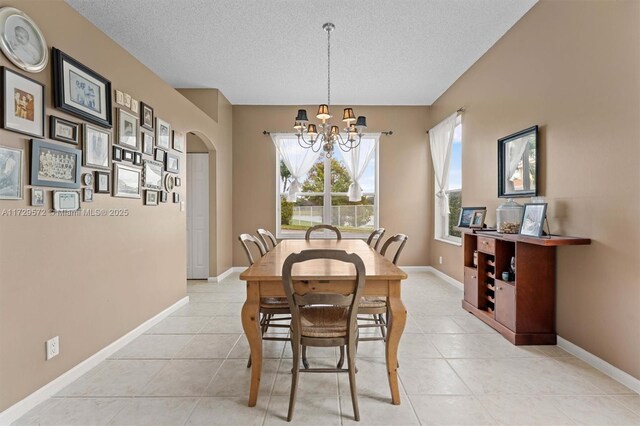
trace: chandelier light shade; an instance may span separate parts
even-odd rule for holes
[[[360,116],[356,117],[352,108],[344,108],[342,121],[347,126],[341,131],[346,134],[346,139],[341,135],[340,127],[329,122],[332,117],[329,111],[331,95],[331,49],[331,33],[335,28],[333,23],[325,23],[322,28],[327,32],[328,60],[327,103],[319,105],[316,118],[320,120],[319,129],[314,123],[308,123],[307,111],[303,109],[298,110],[294,123],[294,127],[300,146],[311,149],[315,152],[322,150],[322,154],[331,157],[336,144],[342,151],[347,152],[359,146],[366,127],[366,117]]]

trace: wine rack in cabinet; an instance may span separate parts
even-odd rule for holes
[[[590,244],[591,239],[555,236],[540,238],[465,229],[460,229],[463,233],[464,267],[464,297],[462,303],[463,308],[494,328],[512,343],[518,345],[539,344],[556,344],[555,317],[555,285],[556,251],[557,246]],[[512,261],[515,266],[515,274],[511,273]],[[509,276],[503,276],[503,272],[507,272]]]

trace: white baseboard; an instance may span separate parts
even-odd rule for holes
[[[55,394],[100,363],[138,337],[175,311],[189,302],[189,295],[183,298],[112,343],[102,349],[55,379],[0,413],[0,425],[8,425],[15,421],[42,402]]]
[[[428,270],[428,271],[433,273],[443,280],[461,290],[465,289],[463,283],[447,275],[435,268],[429,265]]]
[[[559,336],[557,336],[557,345],[569,353],[584,361],[588,364],[637,393],[640,393],[640,380],[612,365],[582,348]]]
[[[216,283],[222,281],[235,271],[236,268],[232,267],[227,270],[219,275],[215,277],[209,277],[207,282],[211,282]]]

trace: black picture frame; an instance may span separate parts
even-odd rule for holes
[[[52,53],[54,96],[54,106],[59,109],[68,113],[106,128],[112,128],[112,97],[111,82],[102,76],[71,57],[58,49],[54,47]],[[77,102],[73,102],[70,84],[65,78],[65,66],[71,76],[72,71],[78,79],[77,82],[81,79],[89,83],[94,86],[98,87],[99,99],[104,99],[104,103],[99,102],[100,113],[97,111],[91,112],[96,106],[91,107],[91,100],[87,101],[90,106],[84,106]],[[84,94],[81,99],[86,100],[84,96],[90,92],[92,88],[91,85]],[[104,113],[101,112],[104,107]]]
[[[497,140],[498,141],[498,197],[503,198],[530,197],[538,195],[539,181],[539,160],[538,127],[539,126],[535,125]],[[522,161],[522,176],[521,181],[522,189],[516,189],[511,187],[509,182],[513,182],[515,174],[518,169],[512,171],[510,166],[509,155],[511,151],[516,151],[522,159],[525,156],[529,157],[530,161]],[[527,144],[518,150],[518,142]],[[531,152],[531,145],[533,145],[533,155]],[[534,169],[531,172],[532,164]]]
[[[50,139],[68,143],[78,145],[80,141],[80,130],[80,123],[73,122],[50,114],[50,122],[49,135]],[[73,137],[67,138],[66,136],[58,134],[56,130],[58,123],[65,125],[72,128]]]
[[[95,193],[111,193],[111,180],[110,173],[101,171],[95,171],[94,186],[95,184]],[[106,181],[101,182],[101,178],[106,178]]]
[[[163,162],[164,164],[165,158],[165,151],[157,148],[155,150],[154,160],[156,161]]]
[[[180,157],[171,153],[167,152],[165,156],[165,171],[171,173],[176,173],[176,174],[180,172]],[[175,168],[172,164],[175,159]]]
[[[520,234],[522,235],[534,237],[541,237],[544,232],[544,222],[546,218],[547,203],[525,203],[522,216],[520,230]]]
[[[155,117],[153,108],[144,102],[140,102],[140,126],[148,130],[154,131],[154,127]]]
[[[160,194],[160,202],[162,203],[166,203],[168,198],[167,195],[169,194],[165,191],[161,191]]]
[[[82,151],[68,146],[64,146],[36,139],[32,139],[31,148],[31,176],[30,184],[34,186],[42,186],[72,189],[77,189],[81,187],[81,173]],[[59,174],[55,173],[57,168],[62,172],[69,167],[68,156],[73,156],[73,166],[71,178],[66,181]],[[48,158],[53,158],[51,165],[42,165],[44,170],[41,170],[41,156],[47,158],[48,151],[56,151],[55,157],[52,155]],[[57,174],[47,178],[45,174]]]
[[[133,162],[134,165],[141,166],[142,164],[142,154],[139,152],[134,152],[133,155],[134,155]]]
[[[121,148],[117,146],[113,146],[112,160],[115,161],[122,161],[122,148]]]
[[[174,192],[173,195],[173,202],[175,203],[179,203],[180,201],[180,194],[176,192]]]
[[[45,138],[45,111],[46,99],[44,85],[37,81],[3,66],[0,73],[3,99],[0,103],[2,111],[1,115],[2,119],[2,127],[7,130],[14,132],[36,137]],[[40,90],[38,94],[25,93],[25,96],[34,96],[33,103],[33,113],[34,123],[36,123],[35,117],[39,117],[40,127],[34,124],[33,128],[24,127],[24,122],[29,120],[22,117],[16,117],[17,104],[14,108],[9,108],[8,104],[15,105],[16,101],[14,95],[7,93],[9,78],[14,79],[16,82],[21,80],[28,85],[31,84]],[[24,114],[28,114],[26,109],[23,105],[22,110]],[[16,86],[16,90],[19,90]]]
[[[134,159],[134,152],[129,150],[123,149],[122,150],[122,161],[124,161],[133,163]]]
[[[462,207],[460,213],[458,222],[457,227],[462,228],[469,228],[470,226],[474,211],[482,210],[486,211],[486,207]]]

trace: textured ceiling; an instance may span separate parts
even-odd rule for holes
[[[180,88],[219,88],[233,104],[274,104],[291,105],[324,103],[327,95],[326,33],[321,28],[323,23],[331,21],[337,26],[332,35],[332,104],[373,105],[430,105],[535,4],[537,0],[363,0],[356,1],[248,0],[65,0],[74,8],[172,86]]]

